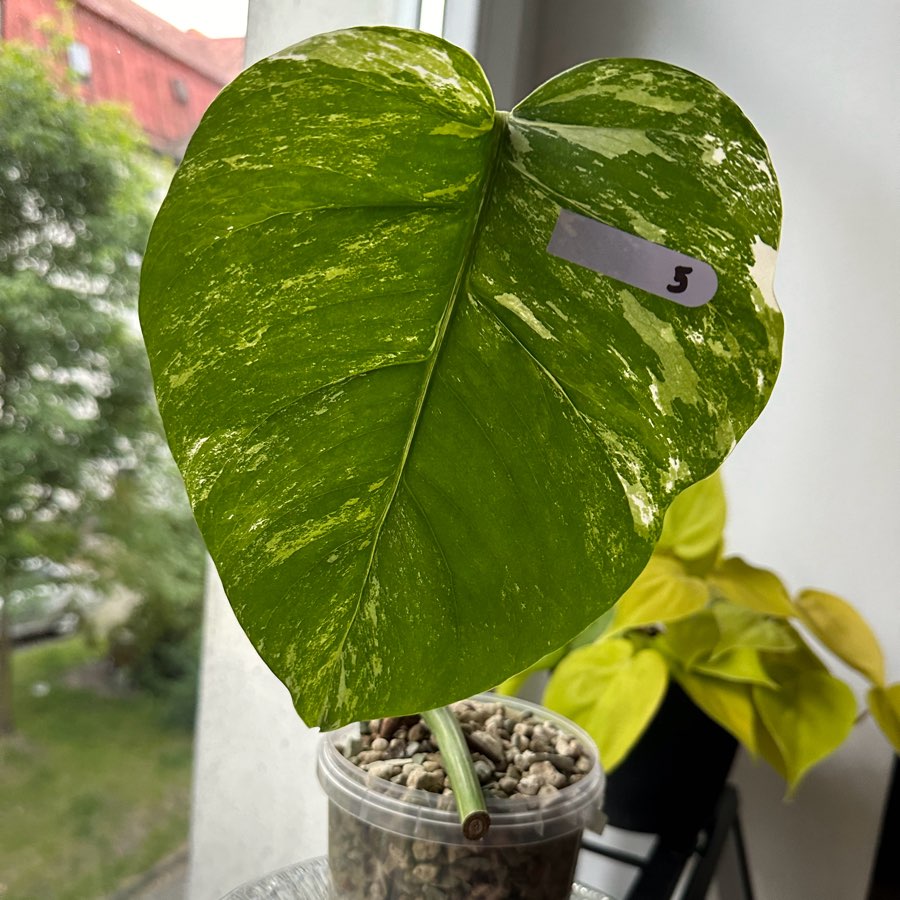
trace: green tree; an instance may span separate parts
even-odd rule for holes
[[[142,598],[125,620],[113,628],[108,637],[108,657],[115,668],[126,675],[132,686],[168,696],[168,722],[190,728],[193,724],[199,659],[199,635],[205,550],[196,525],[183,496],[183,488],[167,447],[161,444],[157,451],[149,455],[140,470],[124,473],[118,480],[114,497],[104,506],[95,525],[95,534],[103,534],[96,568],[106,583],[123,584]],[[171,502],[176,495],[182,502]]]
[[[116,483],[127,470],[150,482],[167,466],[158,420],[149,395],[149,375],[136,324],[137,276],[152,216],[153,172],[138,132],[127,113],[111,105],[86,105],[35,49],[9,42],[0,44],[0,460],[0,734],[13,731],[10,619],[11,594],[29,581],[59,577],[109,583],[116,576],[100,563],[105,549],[129,542],[127,529],[115,540],[101,539],[112,523],[102,506],[116,502]],[[154,504],[141,506],[150,515]]]

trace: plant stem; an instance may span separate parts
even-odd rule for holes
[[[456,717],[448,707],[441,707],[422,714],[440,749],[444,767],[448,774],[455,797],[464,837],[473,840],[483,837],[490,827],[490,817],[486,808],[484,798],[463,733]]]

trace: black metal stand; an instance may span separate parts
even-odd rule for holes
[[[900,895],[900,855],[897,850],[900,846],[900,755],[895,755],[891,780],[884,809],[877,855],[871,878],[868,900],[896,900]]]
[[[582,842],[583,848],[639,869],[640,873],[623,900],[667,900],[672,897],[688,864],[696,857],[681,894],[681,900],[704,900],[714,876],[717,876],[721,895],[732,900],[754,900],[744,841],[738,814],[739,800],[737,790],[728,783],[721,793],[712,818],[705,828],[692,835],[661,836],[649,856],[644,857],[607,847],[589,835]]]

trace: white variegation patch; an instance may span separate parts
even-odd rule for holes
[[[516,315],[541,337],[548,340],[556,340],[553,334],[544,324],[540,322],[534,314],[518,296],[508,293],[495,295],[494,299],[503,307],[510,310]]]
[[[767,306],[773,310],[778,311],[779,307],[774,292],[775,266],[777,258],[777,250],[768,245],[756,236],[752,249],[754,261],[749,273]]]
[[[656,155],[673,162],[674,158],[653,141],[644,130],[628,128],[610,128],[565,124],[531,120],[527,121],[517,120],[516,126],[520,133],[527,139],[529,132],[555,138],[596,153],[609,160],[632,153],[639,156]]]

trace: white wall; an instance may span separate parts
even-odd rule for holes
[[[202,668],[194,769],[189,880],[189,900],[215,900],[242,883],[289,864],[326,852],[326,804],[315,778],[315,753],[318,733],[304,725],[294,711],[287,692],[256,654],[232,613],[215,572],[210,565],[205,611]]]
[[[781,573],[792,587],[819,586],[843,594],[861,610],[876,629],[888,657],[889,677],[900,680],[900,396],[900,70],[900,7],[895,0],[692,0],[592,2],[585,0],[545,0],[540,23],[533,84],[580,61],[603,56],[636,56],[662,59],[691,69],[715,82],[741,105],[768,143],[780,180],[786,213],[775,288],[787,322],[783,370],[768,408],[725,466],[730,505],[729,549]],[[752,868],[762,900],[865,897],[892,754],[871,723],[859,728],[845,747],[810,776],[791,805],[782,804],[783,787],[774,775],[742,758],[737,767]]]

